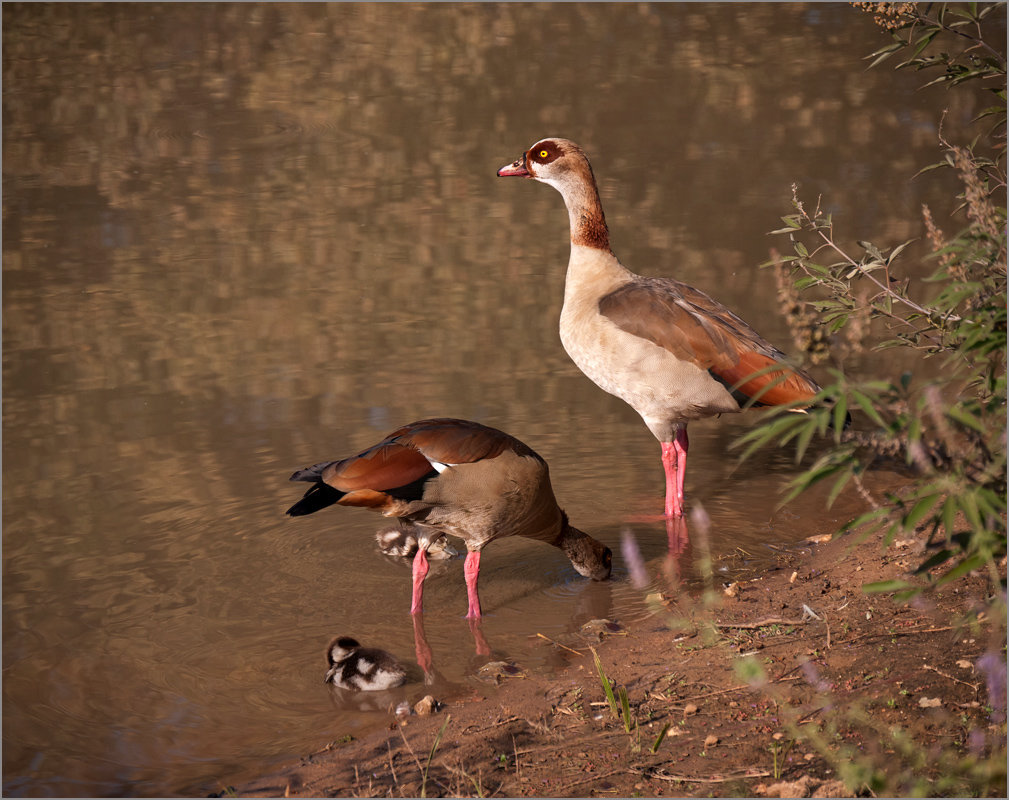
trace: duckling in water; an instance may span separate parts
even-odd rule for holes
[[[381,691],[402,685],[406,680],[406,669],[394,656],[382,650],[373,648],[364,648],[352,637],[337,637],[328,645],[326,653],[329,668],[325,677],[325,682],[332,682],[336,687],[358,691]]]
[[[460,554],[447,540],[442,532],[398,520],[396,524],[377,531],[375,537],[381,552],[387,556],[395,558],[414,558],[421,544],[427,545],[427,554],[430,559],[450,559]]]

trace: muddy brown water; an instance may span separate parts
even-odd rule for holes
[[[494,654],[546,672],[553,664],[537,633],[557,638],[595,616],[631,621],[645,615],[644,591],[632,588],[619,549],[621,528],[629,525],[653,569],[667,552],[658,446],[632,411],[588,382],[566,358],[556,333],[567,253],[566,213],[556,191],[529,181],[499,181],[493,173],[542,135],[579,140],[593,159],[617,255],[637,272],[678,276],[716,295],[787,350],[771,274],[761,270],[796,181],[810,203],[821,193],[845,234],[892,245],[918,235],[921,202],[950,230],[951,175],[911,176],[938,157],[937,124],[946,106],[945,135],[955,141],[982,102],[937,88],[917,92],[920,76],[866,68],[862,57],[886,41],[870,17],[841,5],[305,5],[3,5],[3,786],[5,795],[204,794],[286,756],[383,722],[381,714],[326,690],[324,644],[338,632],[413,658],[409,568],[380,557],[371,540],[382,519],[358,509],[335,509],[295,521],[282,513],[302,492],[286,478],[299,466],[354,453],[400,424],[429,416],[459,416],[504,428],[548,458],[559,499],[574,521],[615,549],[615,577],[602,585],[581,580],[560,553],[533,542],[504,541],[487,549],[482,564],[483,633]],[[712,519],[710,549],[752,567],[769,550],[830,529],[861,506],[847,495],[829,512],[818,494],[776,511],[780,486],[795,471],[790,452],[766,452],[739,467],[728,447],[750,424],[741,417],[693,424],[687,501],[703,504]],[[455,559],[429,577],[424,624],[439,675],[434,693],[463,692],[480,662],[466,620],[462,563]],[[844,365],[855,374],[907,367],[867,354]],[[685,576],[696,576],[694,540],[679,557]]]

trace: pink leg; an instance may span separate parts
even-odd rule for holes
[[[481,611],[477,588],[477,584],[479,571],[480,555],[480,551],[470,551],[467,555],[464,567],[464,573],[466,581],[469,606],[468,609],[467,618],[478,618],[482,616]]]
[[[671,557],[676,558],[684,553],[689,542],[687,526],[684,516],[666,518],[665,523],[668,545],[668,552]]]
[[[686,466],[687,452],[689,445],[685,426],[676,430],[674,442],[661,442],[662,460],[666,478],[666,489],[665,512],[666,517],[682,516],[684,509],[684,485]]]
[[[425,548],[419,548],[415,556],[413,562],[413,592],[411,610],[412,614],[422,613],[423,582],[429,570],[429,565]]]
[[[469,622],[469,627],[474,638],[477,655],[484,656],[491,656],[491,651],[489,645],[481,630],[481,623],[480,618],[472,618]]]
[[[413,616],[413,622],[415,645],[415,652],[418,664],[422,669],[425,675],[425,682],[429,682],[429,679],[433,678],[433,653],[426,639],[422,614],[417,614]]]
[[[677,430],[676,438],[674,445],[677,455],[677,495],[681,510],[685,508],[685,494],[684,489],[687,459],[687,452],[689,447],[689,443],[686,426]]]

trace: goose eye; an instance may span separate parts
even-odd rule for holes
[[[538,156],[545,159],[549,156],[549,152],[544,149],[539,151]]]

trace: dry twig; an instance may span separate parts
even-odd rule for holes
[[[804,624],[810,620],[806,619],[792,620],[779,617],[770,617],[763,620],[751,623],[714,622],[715,627],[722,628],[747,629],[756,629],[776,624],[783,625],[799,625]]]
[[[572,653],[581,656],[585,653],[571,648],[557,642],[541,633],[537,633],[537,636],[544,639],[560,648],[567,650]]]
[[[672,782],[688,782],[712,784],[736,780],[771,776],[771,772],[747,770],[736,774],[721,776],[696,777],[683,775],[670,774],[656,770],[651,772],[641,771],[634,771],[645,776]]]

